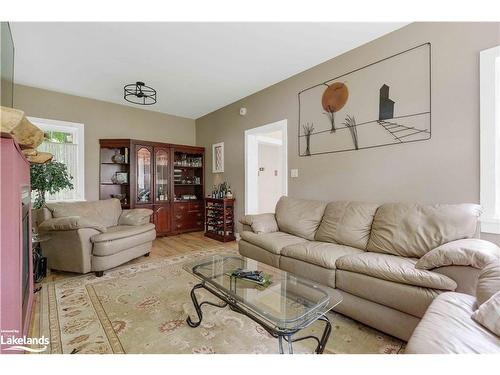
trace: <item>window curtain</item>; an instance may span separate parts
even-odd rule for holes
[[[75,200],[83,199],[82,197],[78,197],[77,193],[79,184],[77,170],[78,144],[60,143],[45,141],[37,148],[41,151],[52,153],[54,156],[53,160],[66,164],[69,175],[73,177],[71,180],[74,187],[74,189],[65,189],[53,194],[46,194],[46,201]]]

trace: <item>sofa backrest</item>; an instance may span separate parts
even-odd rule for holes
[[[299,199],[282,196],[276,206],[275,217],[280,231],[284,232],[310,240],[314,240],[315,234],[321,221],[327,204],[326,202],[311,200]]]
[[[50,210],[54,218],[73,216],[78,216],[83,217],[90,222],[106,227],[116,226],[122,211],[120,201],[113,198],[113,199],[94,201],[70,202],[46,203],[46,207]]]
[[[369,240],[366,249],[372,252],[385,253],[402,256],[419,258],[434,248],[451,241],[466,238],[471,238],[477,236],[478,226],[478,221],[481,211],[480,206],[475,204],[447,204],[425,205],[402,203],[388,203],[380,206],[375,213]]]
[[[379,205],[371,203],[339,201],[335,201],[327,204],[321,223],[315,235],[315,241],[331,242],[354,247],[361,249],[366,249],[374,216]]]

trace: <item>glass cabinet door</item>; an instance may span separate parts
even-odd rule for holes
[[[155,202],[159,202],[159,203],[168,201],[169,197],[169,175],[168,171],[169,157],[169,149],[155,148]]]
[[[150,149],[144,146],[137,146],[136,152],[137,168],[137,185],[136,189],[137,195],[137,204],[152,203],[151,186],[151,174],[152,170],[151,161],[151,153]]]

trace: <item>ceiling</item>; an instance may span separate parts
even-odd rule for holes
[[[15,79],[16,83],[167,113],[194,119],[229,104],[405,25],[405,23],[168,23],[121,23],[117,22],[91,23],[26,23],[14,22],[11,26],[15,48]],[[123,85],[142,81],[156,89],[158,102],[151,106],[141,106],[130,104],[123,99]]]

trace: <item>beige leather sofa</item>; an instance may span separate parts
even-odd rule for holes
[[[416,264],[427,254],[431,254],[435,264],[441,253],[435,254],[443,244],[455,244],[456,240],[478,237],[480,206],[473,204],[439,205],[425,205],[396,203],[378,204],[354,202],[323,202],[282,197],[277,204],[275,214],[248,215],[239,220],[243,225],[238,251],[242,255],[336,288],[343,296],[343,301],[335,310],[386,333],[407,341],[435,298],[446,292],[455,292],[474,296],[481,264],[470,265],[466,262],[454,259],[442,259],[442,266],[429,269],[416,268]],[[499,256],[500,249],[487,241],[473,240],[472,249],[466,254],[475,259],[482,259],[483,263]],[[459,250],[448,253],[461,255]]]
[[[154,224],[150,223],[151,209],[140,209],[122,210],[119,199],[97,201],[53,203],[47,203],[38,218],[38,229],[40,233],[46,233],[50,235],[50,240],[41,243],[43,253],[48,259],[48,268],[57,270],[81,273],[96,272],[96,276],[102,276],[103,272],[133,259],[149,253],[156,235]]]
[[[429,354],[500,353],[500,293],[500,260],[489,264],[480,273],[475,297],[464,293],[450,292],[443,293],[434,299],[406,345],[405,354]],[[488,326],[484,326],[481,317],[478,317],[478,309],[483,308],[488,304],[492,304],[489,311],[483,314],[483,319],[488,316]],[[495,295],[498,302],[493,306]]]

